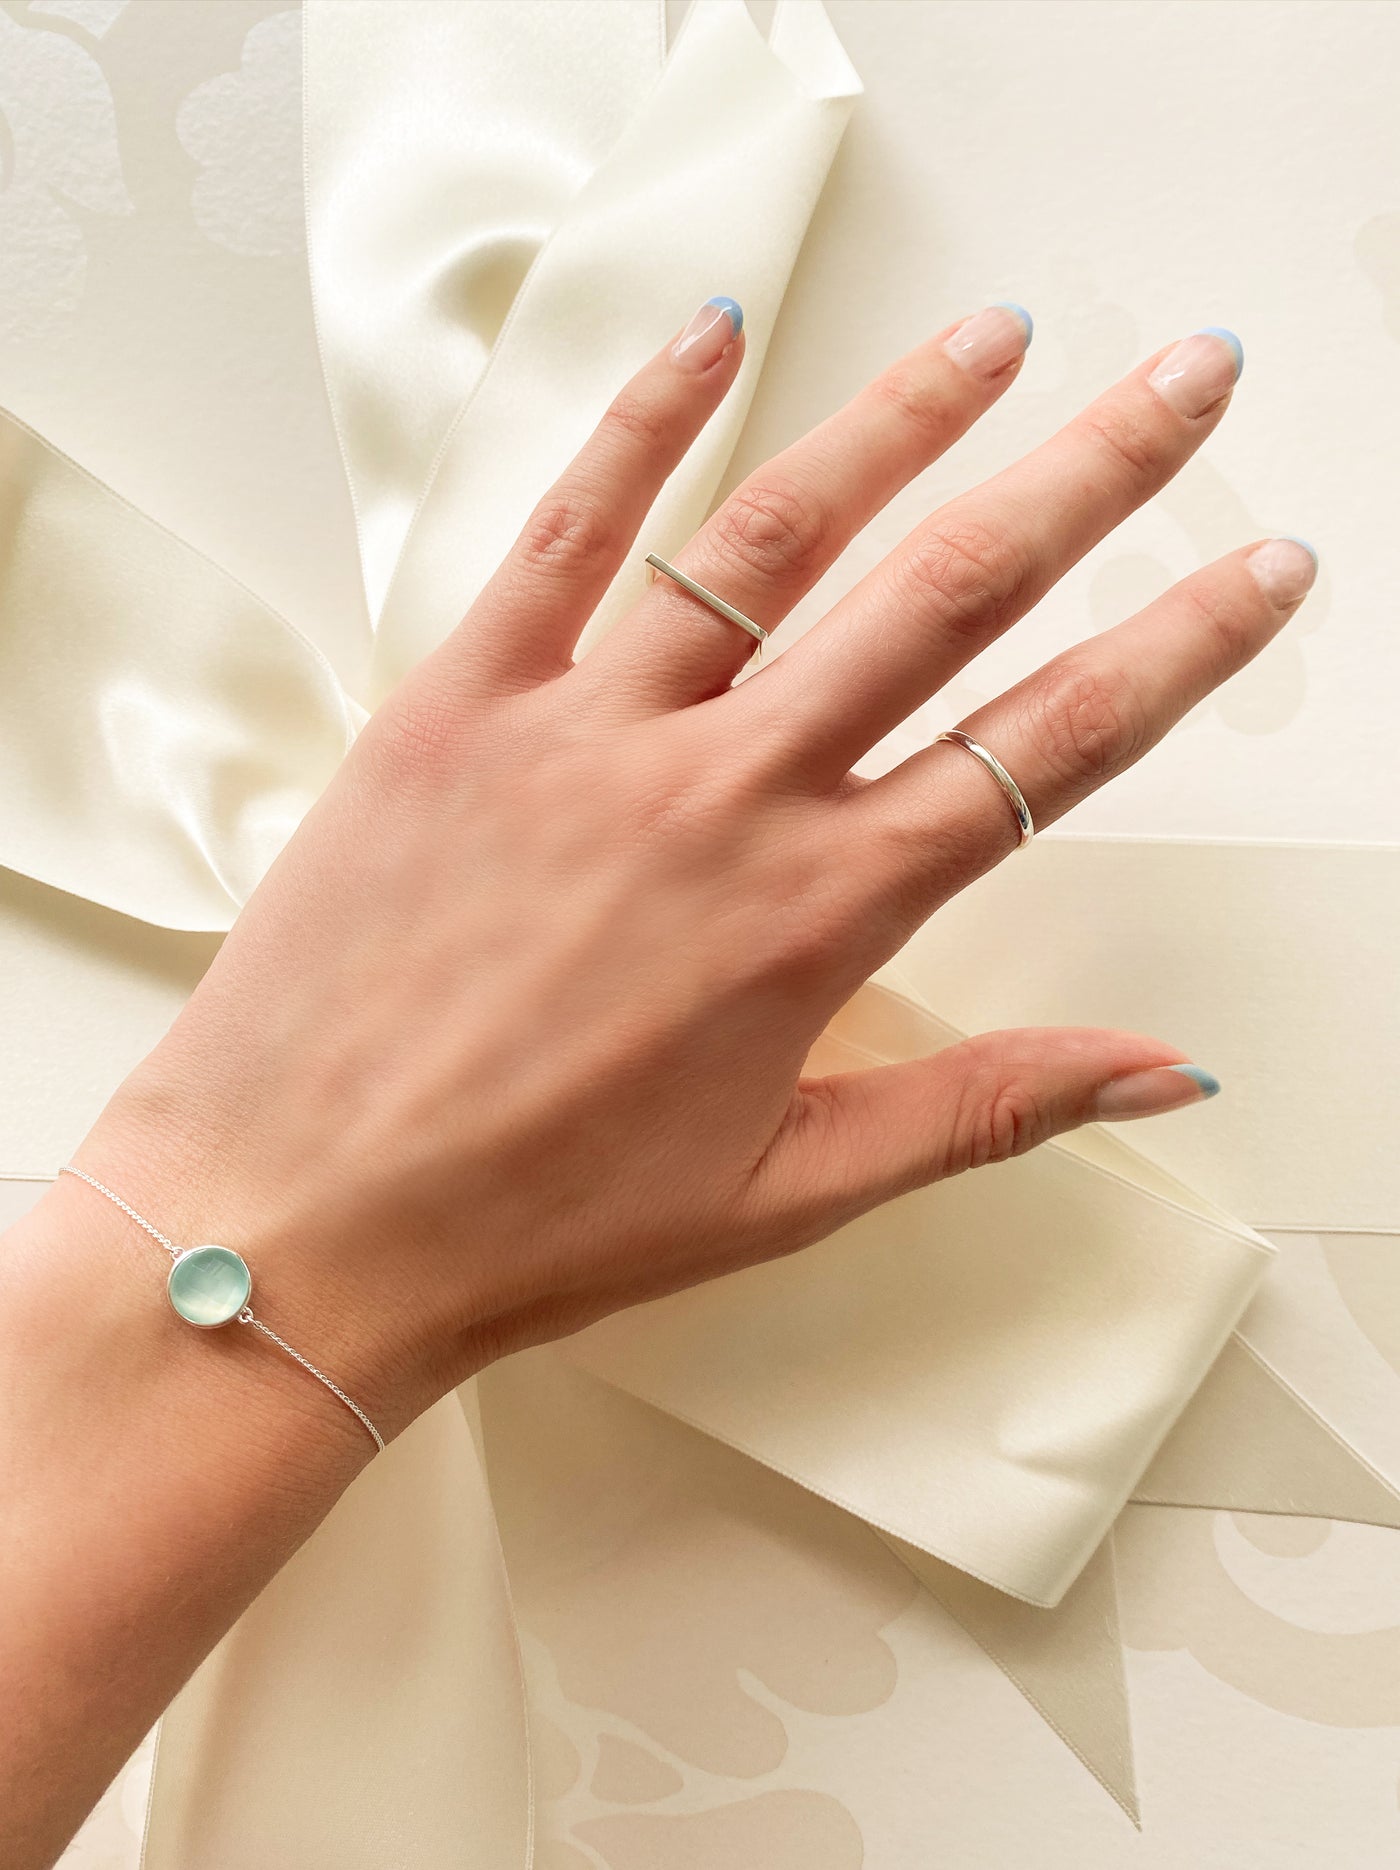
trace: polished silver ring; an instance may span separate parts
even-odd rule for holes
[[[1013,810],[1019,829],[1019,848],[1026,846],[1034,836],[1034,826],[1029,808],[1019,786],[999,760],[985,747],[961,730],[951,729],[937,735],[931,745],[946,741],[965,748],[987,769],[1003,791]]]
[[[648,578],[653,580],[657,572],[663,573],[722,617],[738,625],[754,638],[761,648],[770,633],[735,607],[654,553],[648,553],[645,562],[650,569]]]

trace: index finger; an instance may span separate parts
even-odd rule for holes
[[[859,530],[903,487],[965,432],[1016,377],[1030,337],[1031,317],[1021,307],[991,305],[931,338],[881,373],[832,415],[748,476],[675,556],[676,568],[771,631],[813,587]],[[685,706],[726,690],[753,652],[753,638],[663,576],[649,587],[625,619],[578,666],[608,701],[647,713]]]

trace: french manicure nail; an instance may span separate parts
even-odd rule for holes
[[[1108,1082],[1098,1092],[1093,1115],[1096,1120],[1113,1121],[1156,1114],[1202,1101],[1218,1093],[1221,1084],[1211,1073],[1194,1064],[1183,1064],[1138,1071]]]
[[[742,329],[743,319],[742,309],[736,301],[726,296],[715,296],[700,307],[690,320],[671,349],[674,361],[689,371],[699,374],[710,368],[721,356]]]
[[[1033,335],[1033,321],[1028,311],[1013,302],[995,302],[964,320],[944,343],[944,350],[952,360],[975,376],[986,378],[998,374],[1023,355]]]
[[[1243,348],[1237,336],[1223,327],[1206,327],[1179,342],[1159,363],[1147,381],[1176,412],[1192,420],[1216,407],[1230,392],[1243,370]]]
[[[1263,592],[1276,607],[1283,608],[1298,603],[1314,583],[1318,569],[1318,554],[1309,542],[1295,536],[1282,536],[1265,541],[1247,556],[1246,563]]]

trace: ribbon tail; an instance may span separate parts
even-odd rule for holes
[[[1136,1504],[1209,1508],[1323,1518],[1400,1529],[1400,1493],[1326,1423],[1241,1335],[1235,1335],[1218,1358],[1131,1496]]]
[[[1108,1535],[1055,1609],[1038,1608],[1011,1597],[901,1540],[880,1535],[924,1587],[998,1667],[1127,1814],[1134,1826],[1141,1829],[1120,1624],[1113,1539]]]
[[[1400,1630],[1393,1626],[1339,1630],[1312,1628],[1259,1600],[1228,1560],[1229,1551],[1260,1557],[1226,1515],[1229,1511],[1400,1529],[1400,1494],[1279,1376],[1241,1335],[1233,1339],[1148,1470],[1114,1533],[1121,1572],[1125,1642],[1145,1651],[1187,1650],[1203,1669],[1281,1713],[1345,1727],[1386,1727],[1396,1720]]]
[[[205,1660],[162,1718],[141,1870],[247,1870],[247,1866],[335,1864],[336,1869],[497,1870],[529,1863],[532,1820],[524,1697],[514,1619],[487,1485],[474,1434],[475,1396],[450,1393],[408,1428],[360,1474],[315,1532]]]
[[[1322,1518],[1400,1529],[1400,1494],[1333,1430],[1238,1333],[1212,1366],[1131,1496],[1133,1505],[1246,1511]],[[899,1539],[881,1535],[918,1580],[1003,1672],[1141,1829],[1141,1816],[1135,1777],[1116,1575],[1115,1536],[1111,1532],[1055,1609],[1041,1609],[1016,1600]]]

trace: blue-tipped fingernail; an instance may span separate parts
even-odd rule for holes
[[[1316,551],[1305,541],[1287,536],[1279,536],[1263,542],[1247,555],[1245,563],[1266,597],[1277,608],[1290,609],[1302,600],[1315,582],[1319,563]]]
[[[743,311],[738,302],[728,296],[718,295],[708,300],[708,304],[722,309],[728,313],[733,329],[733,335],[737,336],[743,326]]]
[[[1160,359],[1146,381],[1173,410],[1192,421],[1217,411],[1230,396],[1242,369],[1243,349],[1237,336],[1225,328],[1205,327],[1185,337]]]
[[[1221,1086],[1213,1075],[1193,1063],[1139,1070],[1106,1082],[1099,1089],[1092,1108],[1092,1118],[1102,1121],[1118,1121],[1154,1115],[1196,1104],[1216,1094]]]
[[[701,305],[686,326],[672,348],[672,358],[685,370],[699,375],[716,364],[740,333],[743,321],[742,309],[734,299],[717,295]]]
[[[1228,346],[1233,356],[1235,365],[1235,379],[1238,380],[1242,373],[1244,361],[1243,347],[1240,338],[1228,328],[1213,326],[1201,327],[1196,335],[1209,335],[1220,339]]]
[[[1031,314],[1025,307],[1016,302],[1010,301],[995,301],[993,303],[1012,313],[1023,324],[1025,335],[1025,344],[1028,346],[1033,337],[1034,329],[1034,322]]]
[[[1032,323],[1029,313],[1013,303],[994,302],[961,322],[944,342],[945,353],[964,371],[989,382],[998,379],[1022,358],[1029,342]]]
[[[1315,568],[1320,564],[1319,553],[1313,544],[1308,540],[1298,535],[1280,535],[1305,549],[1312,557]]]

